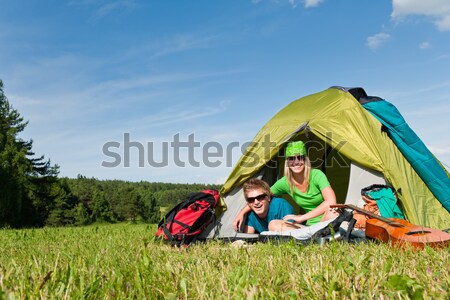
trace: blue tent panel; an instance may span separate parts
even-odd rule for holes
[[[434,195],[450,213],[450,180],[448,174],[443,168],[434,156],[420,139],[408,125],[396,107],[387,101],[377,98],[377,100],[364,103],[363,106],[387,128],[388,134],[411,165],[428,187]]]

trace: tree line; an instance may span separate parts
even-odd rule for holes
[[[140,221],[150,223],[157,223],[161,217],[161,211],[171,208],[192,193],[211,188],[220,189],[219,185],[191,184],[179,184],[156,182],[130,182],[118,180],[100,180],[79,175],[76,179],[64,178],[60,179],[61,184],[65,187],[65,197],[58,199],[55,204],[46,221],[46,225],[60,226],[65,225],[86,225],[95,222],[119,222],[128,221],[133,222]]]
[[[136,182],[130,182],[118,180],[100,180],[80,175],[76,178],[59,178],[59,166],[42,156],[36,156],[32,150],[33,140],[22,140],[19,135],[26,127],[28,123],[9,102],[5,94],[2,80],[0,80],[0,227],[10,227],[14,228],[25,227],[55,226],[78,225],[86,225],[97,222],[124,222],[122,221],[157,223],[161,217],[161,208],[170,208],[193,192],[197,192],[209,188],[220,189],[219,185],[187,184]]]

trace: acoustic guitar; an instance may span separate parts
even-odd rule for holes
[[[423,249],[425,245],[433,247],[444,247],[450,245],[450,234],[440,230],[414,225],[405,220],[393,218],[388,219],[367,211],[354,205],[346,204],[339,204],[330,206],[332,208],[348,208],[371,217],[366,222],[365,236],[369,238],[391,243],[402,246],[408,244],[413,246],[419,249]]]

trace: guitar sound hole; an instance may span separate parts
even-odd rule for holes
[[[424,234],[431,233],[430,231],[418,230],[414,231],[411,231],[406,233],[406,235],[411,235],[420,234]]]

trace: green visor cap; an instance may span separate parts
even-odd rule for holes
[[[296,142],[292,142],[288,143],[286,148],[285,155],[287,157],[299,155],[306,155],[306,149],[305,144],[301,141],[294,141]]]

